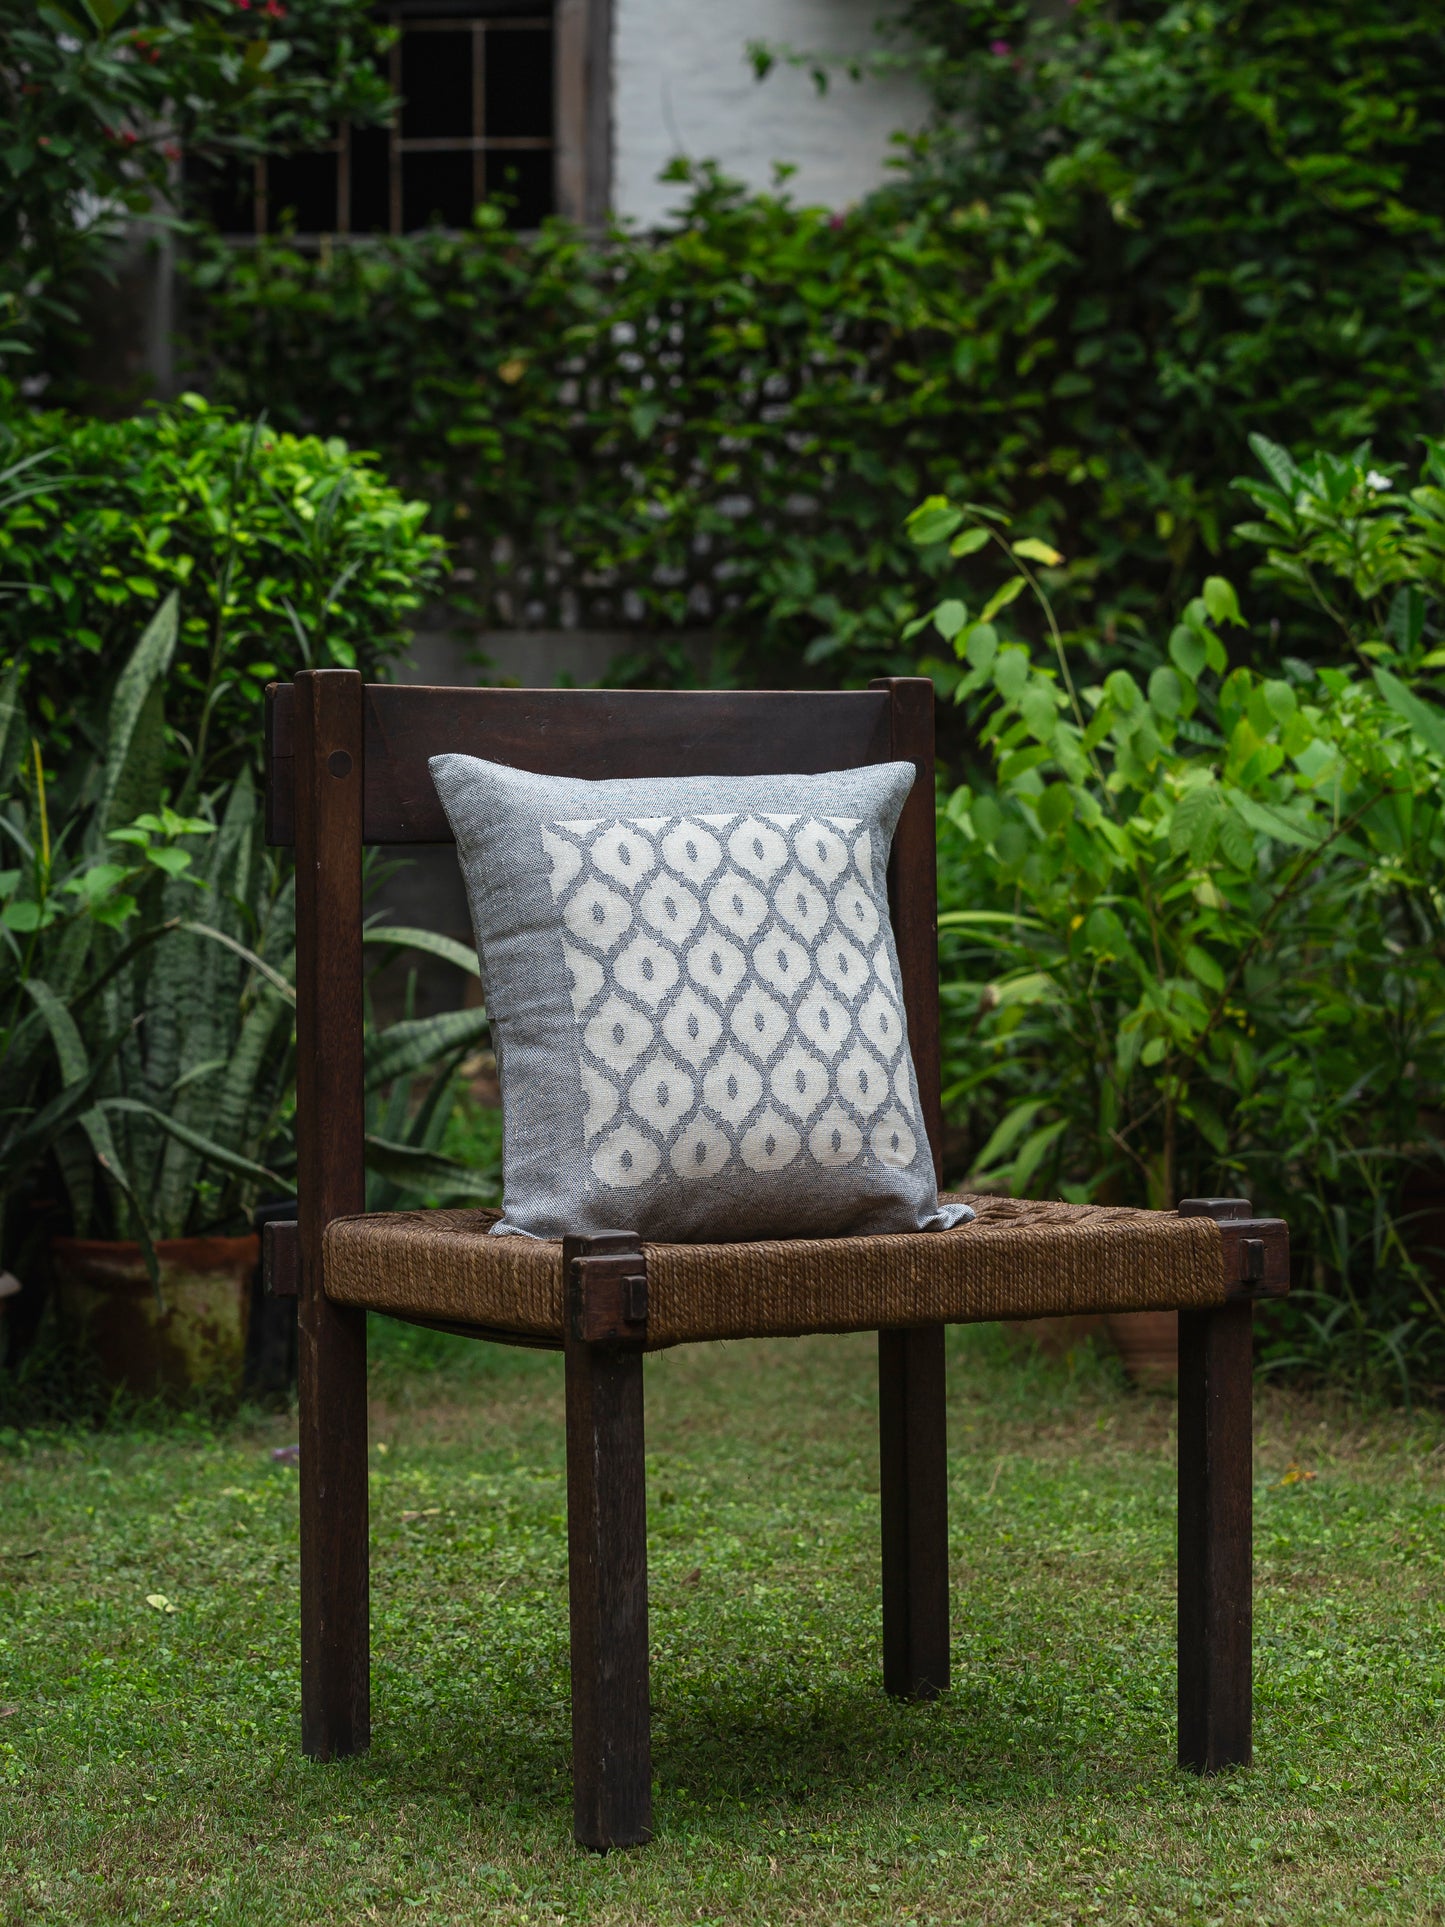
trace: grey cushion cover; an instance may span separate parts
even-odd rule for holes
[[[940,1228],[972,1215],[965,1206],[940,1206],[909,1050],[886,894],[887,851],[915,771],[903,761],[826,774],[590,782],[532,774],[458,754],[432,758],[429,769],[454,831],[470,903],[503,1095],[505,1211],[497,1230],[544,1238],[628,1229],[656,1241],[837,1235]]]

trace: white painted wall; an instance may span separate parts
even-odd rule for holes
[[[754,187],[768,187],[775,160],[797,165],[788,190],[800,202],[839,208],[859,198],[885,177],[889,137],[896,129],[919,127],[926,111],[923,93],[900,75],[854,83],[840,74],[821,98],[804,70],[776,68],[763,83],[756,81],[744,49],[755,38],[810,51],[858,52],[877,44],[872,30],[886,0],[614,0],[613,200],[617,213],[654,225],[684,197],[677,185],[656,180],[661,169],[680,152],[695,160],[713,160]]]

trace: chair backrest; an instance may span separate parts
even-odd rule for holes
[[[538,773],[589,778],[818,772],[896,759],[913,761],[919,774],[895,835],[889,881],[904,998],[925,1123],[938,1166],[940,1134],[932,683],[922,678],[890,678],[858,691],[601,691],[366,685],[358,672],[321,669],[268,689],[266,700],[266,817],[269,842],[295,845],[297,869],[298,1174],[302,1263],[319,1262],[320,1231],[331,1217],[364,1210],[362,931],[362,846],[448,842],[452,836],[426,767],[430,756],[447,752],[470,754]]]

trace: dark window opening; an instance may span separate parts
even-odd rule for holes
[[[550,0],[393,0],[378,11],[400,31],[389,55],[388,79],[401,104],[389,127],[341,129],[325,147],[251,163],[187,162],[187,177],[216,227],[230,235],[287,234],[303,239],[352,234],[403,233],[435,225],[464,229],[483,197],[506,196],[511,225],[532,228],[555,209],[552,21]]]

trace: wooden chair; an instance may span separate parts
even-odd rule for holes
[[[930,1698],[949,1682],[944,1324],[976,1319],[1180,1307],[1179,1506],[1179,1762],[1202,1772],[1249,1762],[1251,1749],[1251,1301],[1288,1288],[1288,1231],[1235,1199],[1192,1200],[1167,1213],[980,1199],[978,1222],[950,1233],[722,1246],[645,1246],[627,1233],[550,1245],[484,1236],[491,1213],[364,1214],[362,846],[449,842],[451,833],[427,774],[430,754],[461,751],[532,770],[587,778],[812,772],[904,757],[919,773],[894,841],[890,887],[912,1049],[936,1163],[940,1141],[932,685],[906,678],[841,693],[570,691],[366,686],[356,672],[312,671],[267,691],[268,838],[295,847],[297,884],[299,1226],[267,1228],[272,1289],[299,1290],[302,1746],[320,1760],[364,1750],[369,1739],[367,1309],[503,1342],[565,1350],[575,1825],[577,1841],[597,1849],[643,1842],[651,1832],[642,1358],[648,1348],[707,1337],[879,1329],[883,1688],[894,1696]]]

